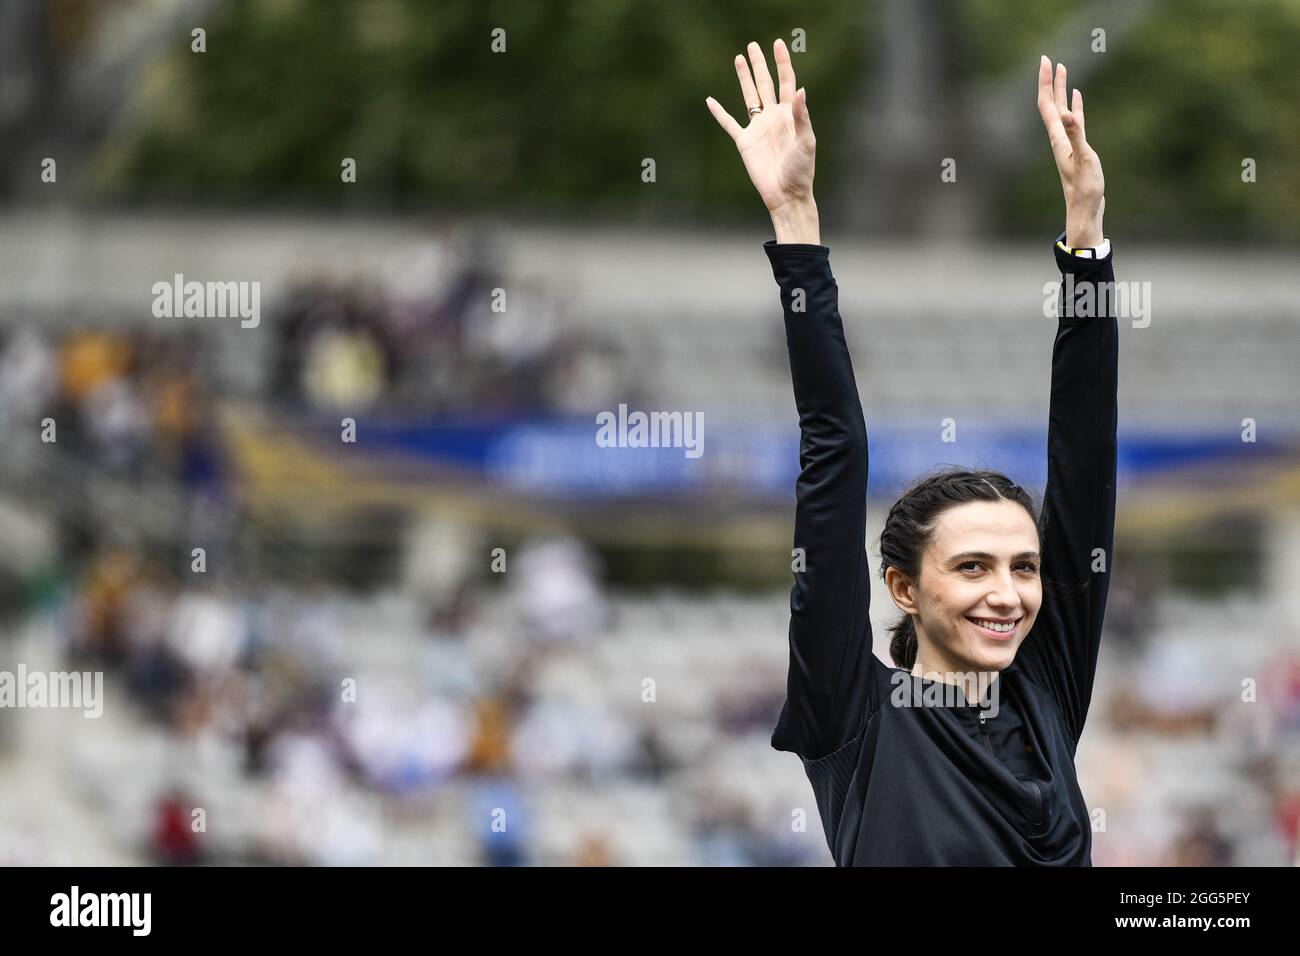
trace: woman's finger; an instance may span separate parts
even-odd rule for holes
[[[1069,136],[1062,120],[1058,118],[1050,123],[1047,130],[1050,144],[1058,170],[1064,170],[1073,152],[1073,148],[1070,141]]]
[[[1052,89],[1052,67],[1049,59],[1045,55],[1040,58],[1037,102],[1040,114],[1047,127],[1057,116]]]
[[[710,111],[724,131],[735,141],[743,129],[732,116],[712,97],[708,97],[705,102]]]
[[[811,141],[813,134],[810,117],[806,102],[806,89],[799,89],[795,95],[792,110],[795,124],[796,134],[800,139],[806,142]]]
[[[1076,88],[1073,92],[1072,109],[1061,114],[1062,124],[1070,143],[1072,153],[1082,150],[1085,145],[1085,136],[1082,117],[1082,97]]]
[[[1077,121],[1076,116],[1069,111],[1061,114],[1062,125],[1070,145],[1070,153],[1074,154],[1084,147],[1084,137],[1082,127]]]
[[[1055,76],[1054,91],[1054,100],[1058,112],[1065,112],[1068,110],[1066,89],[1067,89],[1067,72],[1064,64],[1058,62]]]
[[[1046,130],[1055,160],[1059,169],[1069,159],[1072,149],[1055,102],[1052,82],[1053,72],[1050,59],[1044,55],[1040,59],[1038,87],[1038,108]]]
[[[739,79],[743,100],[747,111],[753,107],[763,105],[750,73],[750,68],[743,55],[738,55],[735,59],[735,67]]]
[[[748,48],[751,63],[753,70],[753,76],[763,107],[775,106],[777,102],[772,79],[761,47],[755,42],[750,41]]]
[[[777,69],[779,84],[779,100],[781,104],[790,103],[796,92],[796,80],[789,52],[783,39],[777,39],[774,44],[774,57]]]

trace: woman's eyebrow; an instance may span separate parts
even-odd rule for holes
[[[961,559],[968,559],[975,558],[985,560],[996,560],[996,556],[987,552],[967,551],[952,556],[948,561],[955,561]],[[1039,552],[1035,551],[1025,551],[1012,556],[1012,560],[1037,559],[1040,557]]]

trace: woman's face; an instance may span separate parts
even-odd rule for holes
[[[1018,648],[1032,626],[1042,602],[1039,542],[1033,519],[1023,506],[1006,500],[994,502],[970,502],[950,508],[941,515],[922,563],[919,587],[906,585],[901,593],[912,602],[909,609],[899,599],[900,591],[893,583],[890,590],[901,609],[918,616],[919,661],[924,671],[959,672],[1002,670],[1012,663]]]

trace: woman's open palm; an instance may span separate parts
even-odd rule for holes
[[[1049,59],[1045,55],[1040,58],[1037,102],[1059,173],[1067,209],[1067,233],[1072,243],[1093,246],[1101,241],[1101,222],[1104,211],[1104,177],[1099,157],[1087,141],[1082,95],[1078,89],[1074,89],[1071,105],[1067,106],[1067,72],[1064,64],[1058,64],[1054,73]]]
[[[805,90],[796,90],[795,76],[788,49],[782,39],[773,44],[780,86],[778,97],[761,48],[752,41],[748,46],[750,64],[740,55],[736,56],[735,65],[746,108],[762,106],[761,112],[750,115],[748,126],[742,127],[712,96],[706,99],[709,110],[735,143],[751,180],[769,211],[775,211],[788,202],[808,200],[812,194],[816,144],[806,103]]]

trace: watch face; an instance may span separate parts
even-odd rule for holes
[[[1097,259],[1101,258],[1100,251],[1108,248],[1107,240],[1103,240],[1103,244],[1098,247],[1070,247],[1065,244],[1063,240],[1058,240],[1057,245],[1064,251],[1072,255]]]

